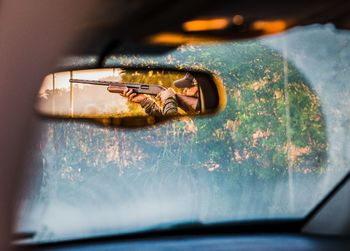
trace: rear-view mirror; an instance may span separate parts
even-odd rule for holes
[[[172,117],[204,115],[217,112],[223,104],[220,92],[220,80],[205,72],[156,69],[103,68],[97,69],[66,71],[49,74],[44,79],[38,94],[37,110],[40,115],[53,118],[90,119],[101,122],[106,125],[123,125],[128,126],[132,125],[139,126],[155,123]]]

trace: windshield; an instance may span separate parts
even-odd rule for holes
[[[144,65],[185,67],[204,70],[214,73],[223,81],[227,102],[223,111],[211,116],[182,118],[146,128],[129,130],[117,128],[106,128],[98,125],[73,121],[42,121],[38,140],[29,153],[31,164],[28,168],[27,191],[22,200],[18,218],[17,232],[34,232],[33,241],[37,242],[140,231],[191,222],[197,222],[205,224],[265,219],[299,219],[306,216],[349,170],[348,124],[349,118],[350,87],[348,83],[350,71],[350,32],[338,31],[331,25],[316,25],[292,30],[281,35],[252,40],[206,45],[184,45],[166,55],[157,57],[133,56],[111,56],[106,62],[106,68],[118,65]],[[88,62],[94,58],[80,59]]]

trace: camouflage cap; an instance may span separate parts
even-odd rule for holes
[[[189,73],[186,73],[185,77],[184,77],[173,82],[174,85],[178,88],[185,88],[190,87],[195,85],[194,81],[194,77]]]

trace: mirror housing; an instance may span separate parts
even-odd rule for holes
[[[127,127],[151,125],[172,118],[184,116],[197,116],[213,114],[222,109],[226,101],[222,83],[217,76],[204,71],[154,68],[149,67],[145,68],[117,67],[111,68],[72,70],[50,74],[45,77],[38,95],[36,110],[42,117],[54,119],[77,119],[98,122],[107,126],[123,126]]]

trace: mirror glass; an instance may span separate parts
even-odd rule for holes
[[[142,117],[158,117],[207,114],[217,110],[219,103],[218,92],[215,81],[210,75],[200,72],[177,71],[153,69],[137,69],[105,68],[103,69],[95,69],[59,72],[50,74],[45,77],[38,94],[37,110],[39,114],[51,117],[86,118],[119,118]]]

